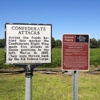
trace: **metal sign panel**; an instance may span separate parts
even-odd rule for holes
[[[63,35],[62,48],[62,70],[88,70],[89,68],[89,35],[85,34],[74,34],[76,35],[72,34],[65,34]]]
[[[6,32],[5,30],[6,47],[6,63],[9,64],[32,64],[47,63],[51,63],[51,45],[52,29],[52,25],[50,24],[27,24],[15,23],[11,24],[7,23],[5,25]]]

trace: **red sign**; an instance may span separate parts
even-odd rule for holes
[[[79,34],[75,35],[71,34],[65,34],[63,35],[62,48],[62,70],[88,70],[89,68],[89,35]]]

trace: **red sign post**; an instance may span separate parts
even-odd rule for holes
[[[89,68],[89,35],[83,34],[75,34],[77,35],[71,34],[65,34],[63,35],[62,48],[62,70],[88,70]]]

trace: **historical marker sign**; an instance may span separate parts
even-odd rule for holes
[[[12,24],[7,23],[6,25],[5,23],[6,32],[5,30],[6,47],[6,63],[9,64],[32,64],[47,63],[51,63],[51,45],[52,29],[52,25],[50,24],[20,24],[16,23]]]
[[[75,34],[77,35],[71,34],[65,34],[63,35],[62,48],[62,70],[88,70],[89,68],[89,35],[81,34]]]

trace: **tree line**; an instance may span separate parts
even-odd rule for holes
[[[90,38],[90,48],[100,48],[100,39],[96,40],[95,38]],[[55,40],[52,36],[52,48],[57,48],[62,47],[62,41],[59,39]]]
[[[96,40],[95,38],[90,38],[90,48],[100,48],[100,39]],[[54,36],[53,38],[52,36],[52,48],[61,48],[62,46],[62,41],[59,39],[55,40]],[[0,39],[0,48],[4,48],[5,44],[5,39]]]

